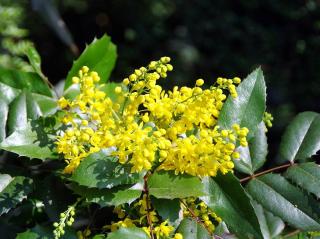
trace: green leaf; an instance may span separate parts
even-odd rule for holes
[[[5,70],[3,76],[1,73],[2,68],[0,67],[0,138],[0,142],[7,136],[14,132],[16,130],[26,128],[28,119],[35,119],[41,116],[47,116],[56,112],[57,107],[56,100],[52,96],[49,88],[41,82],[37,81],[34,75],[25,76],[26,72],[13,71]],[[39,89],[33,86],[33,84],[38,85]],[[25,77],[24,79],[18,78],[20,77]],[[17,74],[20,76],[15,78]],[[44,92],[41,94],[38,92]],[[18,87],[20,88],[13,88]]]
[[[29,229],[26,231],[18,234],[16,238],[17,239],[49,239],[53,238],[53,232],[52,228],[37,225],[33,228]],[[64,235],[59,238],[61,239],[77,239],[76,233],[72,228],[66,227],[65,229],[65,233]]]
[[[108,79],[114,67],[117,55],[116,51],[116,47],[111,41],[110,37],[104,35],[101,39],[96,39],[89,45],[88,45],[79,58],[74,62],[72,67],[67,76],[64,89],[68,89],[72,84],[72,77],[78,75],[78,71],[80,70],[82,66],[88,66],[91,71],[96,71],[99,75],[101,79],[101,83],[105,83]]]
[[[8,212],[11,208],[13,208],[19,203],[23,200],[27,198],[27,196],[32,190],[32,179],[21,176],[13,177],[7,174],[0,174],[0,215],[1,215]]]
[[[99,204],[101,207],[110,206],[117,206],[126,203],[130,204],[138,198],[140,197],[143,189],[143,183],[138,183],[134,185],[124,185],[115,187],[111,189],[105,189],[89,188],[75,184],[71,184],[71,189],[77,194],[85,198],[87,202],[91,202]]]
[[[180,200],[178,199],[171,199],[173,200],[167,199],[159,199],[152,197],[151,199],[152,205],[157,212],[161,217],[164,220],[169,220],[170,224],[173,225],[179,218],[179,214],[181,209],[180,206]]]
[[[41,59],[39,54],[35,48],[33,47],[28,47],[25,53],[28,58],[29,61],[33,69],[39,76],[43,76],[41,69]]]
[[[249,129],[249,133],[248,138],[253,137],[253,136],[258,125],[262,120],[265,111],[266,105],[266,88],[263,74],[262,70],[258,68],[245,78],[242,83],[237,87],[238,97],[233,99],[230,95],[224,104],[219,116],[218,123],[222,128],[230,129],[233,124],[238,124],[242,127],[246,127]]]
[[[314,194],[317,198],[320,198],[320,166],[312,162],[308,163],[303,163],[298,165],[294,165],[289,168],[284,175],[287,178],[291,181],[295,183],[295,184],[309,192]]]
[[[143,230],[143,229],[135,227],[131,227],[127,228],[121,227],[120,229],[114,232],[108,234],[107,239],[145,239],[149,239],[149,237]]]
[[[54,139],[44,128],[40,120],[36,121],[29,121],[26,127],[17,130],[8,137],[3,140],[0,144],[0,149],[1,149],[15,153],[21,156],[25,156],[31,158],[45,159],[50,158],[57,158],[58,156],[54,151],[53,147],[54,143],[53,144]]]
[[[224,175],[218,174],[216,177],[212,178],[207,177],[203,179],[203,182],[207,196],[201,197],[201,198],[208,206],[211,209],[225,222],[231,232],[235,234],[239,238],[262,238],[262,235],[259,229],[259,223],[254,211],[253,207],[248,196],[240,184],[239,180],[231,173]]]
[[[267,211],[260,205],[256,202],[252,201],[255,211],[259,221],[261,231],[264,239],[271,239],[279,235],[283,230],[285,226],[284,222],[278,217],[275,216],[271,213]]]
[[[183,239],[208,239],[213,238],[213,237],[209,235],[208,231],[204,228],[204,226],[198,223],[194,220],[190,218],[185,218],[187,219],[182,220],[178,228],[177,227],[177,232],[181,233],[183,235]]]
[[[138,173],[130,174],[131,166],[127,164],[123,165],[118,162],[117,158],[110,156],[111,149],[103,149],[97,153],[92,154],[83,160],[74,172],[71,178],[74,182],[76,182],[80,185],[89,187],[106,188],[111,188],[119,185],[126,184],[132,184],[137,182],[144,176],[141,174],[136,174]]]
[[[16,89],[22,90],[24,89],[30,92],[48,96],[48,97],[52,97],[53,95],[51,90],[47,84],[43,82],[43,79],[36,74],[34,73],[7,69],[0,67],[0,83],[1,83]]]
[[[161,172],[156,172],[149,177],[148,181],[149,193],[157,198],[161,198],[172,199],[177,198],[196,197],[205,195],[203,186],[199,178],[188,175],[176,175],[171,171],[159,171]]]
[[[240,172],[252,175],[256,171],[262,167],[266,160],[266,157],[268,152],[268,148],[267,139],[265,131],[265,126],[263,122],[261,122],[258,127],[254,134],[254,135],[248,142],[248,147],[244,147],[240,146],[236,149],[240,154],[240,159],[236,160],[234,160],[236,170],[240,171]]]
[[[253,179],[247,184],[247,189],[251,196],[255,200],[270,212],[287,222],[294,227],[303,230],[315,231],[320,230],[320,223],[319,214],[320,212],[319,203],[309,195],[304,194],[300,189],[292,185],[282,176],[275,174],[269,174]]]
[[[297,160],[300,162],[305,162],[307,158],[308,158],[315,154],[320,148],[320,114],[312,112],[304,112],[297,115],[289,125],[286,130],[282,138],[280,145],[280,158],[278,162],[281,163],[287,161],[293,162],[293,161]]]

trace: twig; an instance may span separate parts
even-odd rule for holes
[[[144,192],[146,196],[146,203],[147,215],[147,219],[150,230],[151,239],[155,239],[153,231],[154,231],[152,221],[150,216],[150,212],[149,195],[148,185],[147,183],[148,175],[147,173],[144,177]]]
[[[289,167],[295,164],[293,163],[290,163],[283,165],[272,168],[253,175],[240,179],[240,183],[243,183],[251,179],[265,174],[268,173],[282,169],[288,168]]]
[[[180,202],[185,206],[192,216],[198,223],[202,224],[207,231],[208,231],[209,235],[213,234],[212,233],[204,222],[197,216],[196,215],[193,210],[189,207],[188,206],[184,201],[180,199]]]
[[[293,231],[283,236],[285,237],[282,238],[288,238],[297,234],[301,231],[299,229],[294,231]]]

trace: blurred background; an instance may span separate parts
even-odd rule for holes
[[[274,127],[269,131],[270,157],[273,158],[283,130],[290,120],[299,112],[311,110],[320,112],[320,62],[318,58],[320,54],[320,0],[284,0],[280,1],[268,0],[263,1],[255,0],[145,0],[36,0],[0,0],[0,27],[1,49],[0,66],[29,70],[22,53],[24,48],[33,43],[42,57],[44,72],[54,84],[65,78],[75,58],[93,39],[107,33],[118,47],[118,59],[116,67],[111,77],[111,81],[120,81],[135,68],[146,64],[150,61],[164,55],[171,56],[174,70],[170,75],[166,87],[177,85],[192,85],[197,78],[204,78],[209,86],[218,76],[229,77],[239,76],[243,78],[258,66],[262,67],[268,87],[268,111],[274,115]]]

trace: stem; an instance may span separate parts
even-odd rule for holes
[[[294,231],[293,231],[283,236],[285,237],[282,238],[288,238],[297,234],[301,231],[299,229]]]
[[[151,239],[155,239],[153,231],[153,226],[152,221],[150,215],[150,210],[149,197],[149,193],[147,181],[149,175],[147,173],[144,177],[144,190],[146,197],[147,216],[147,219],[150,230]]]
[[[272,168],[261,172],[256,174],[251,175],[247,177],[240,179],[240,183],[243,183],[248,181],[253,178],[269,173],[275,171],[282,169],[288,168],[289,167],[295,164],[293,163],[290,162],[290,163],[283,165]]]
[[[180,202],[185,206],[192,216],[197,222],[198,223],[202,224],[207,231],[208,231],[209,235],[211,235],[212,234],[209,229],[198,216],[195,215],[194,211],[190,208],[188,206],[184,201],[180,199]]]

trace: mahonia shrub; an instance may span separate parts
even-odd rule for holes
[[[120,83],[107,82],[116,61],[116,48],[107,36],[94,40],[74,63],[65,80],[65,86],[62,92],[56,92],[42,72],[40,66],[40,58],[35,49],[30,48],[28,57],[35,73],[15,70],[6,70],[7,74],[0,77],[1,97],[1,120],[0,145],[5,163],[1,168],[0,201],[1,229],[5,238],[39,238],[148,239],[271,238],[287,238],[291,236],[316,237],[320,228],[320,209],[319,205],[320,173],[317,153],[320,148],[320,115],[314,112],[302,112],[289,124],[279,147],[279,154],[275,160],[267,160],[268,145],[266,133],[272,125],[273,117],[266,110],[266,88],[262,71],[259,67],[241,81],[239,77],[218,78],[214,81],[196,79],[193,87],[175,86],[171,89],[163,87],[169,79],[173,66],[170,57],[163,57],[135,70]]]

